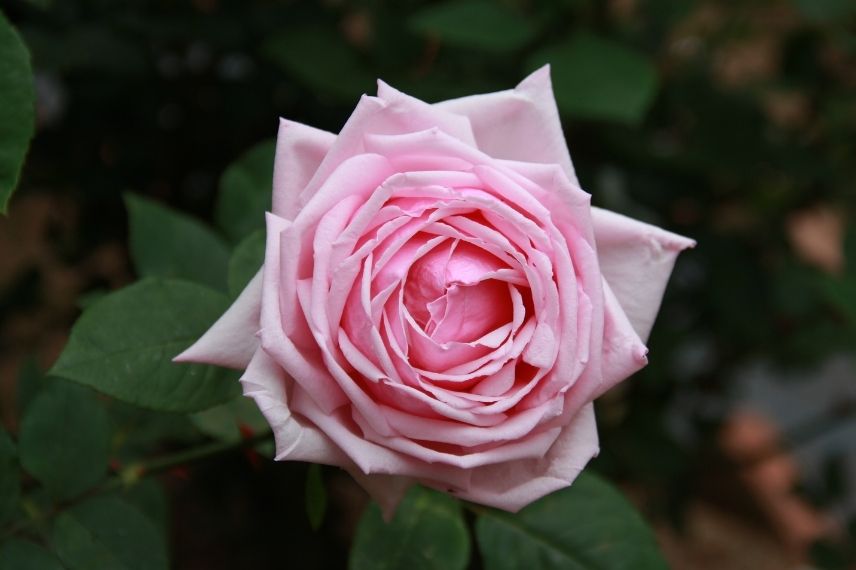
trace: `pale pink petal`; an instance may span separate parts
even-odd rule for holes
[[[472,131],[466,117],[457,116],[432,107],[397,91],[381,82],[379,90],[382,97],[372,97],[364,95],[325,156],[311,180],[307,183],[300,196],[299,205],[307,204],[333,171],[343,162],[368,150],[364,145],[364,137],[372,134],[393,135],[434,128],[461,142],[462,145],[474,146]]]
[[[450,469],[445,465],[427,463],[366,439],[350,418],[350,413],[342,407],[330,414],[324,413],[299,387],[295,386],[292,404],[292,409],[317,427],[354,461],[361,471],[366,474],[387,474],[449,482],[449,484],[465,487],[469,485],[470,473],[466,470]]]
[[[260,313],[262,293],[262,271],[260,270],[245,288],[228,310],[210,327],[208,331],[191,346],[172,360],[176,362],[192,362],[212,364],[235,369],[242,369],[246,368],[260,344],[257,334],[260,328]]]
[[[473,469],[470,487],[451,490],[454,495],[467,500],[513,512],[517,511],[539,498],[571,484],[590,459],[597,455],[599,448],[593,405],[588,404],[577,413],[570,424],[563,428],[561,433],[544,457],[489,465]]]
[[[562,129],[552,89],[549,66],[544,66],[525,79],[513,90],[471,96],[437,103],[436,107],[466,116],[470,119],[477,144],[479,149],[495,158],[544,163],[557,163],[563,168],[570,179],[576,182],[576,177]]]
[[[258,350],[241,379],[244,395],[253,398],[270,425],[275,438],[277,460],[297,460],[339,466],[348,466],[352,462],[329,439],[314,426],[293,415],[289,405],[288,387],[294,383],[276,362],[262,350]]]
[[[261,333],[262,346],[292,378],[305,386],[306,390],[316,398],[319,405],[328,413],[335,409],[348,403],[347,398],[325,367],[318,349],[304,319],[293,318],[283,319],[284,313],[302,317],[297,298],[297,278],[283,271],[282,260],[293,260],[295,252],[288,247],[295,242],[284,238],[293,228],[293,223],[270,213],[267,217],[268,224],[263,286],[262,290]]]
[[[605,305],[604,336],[601,364],[602,380],[600,388],[595,392],[594,397],[598,397],[605,391],[647,365],[647,356],[648,350],[631,325],[608,284],[604,281],[604,301]]]
[[[336,139],[334,134],[281,118],[280,123],[275,156],[273,182],[272,213],[292,221],[298,212],[298,200],[301,193],[312,177]]]
[[[417,441],[405,437],[383,436],[375,432],[362,416],[355,415],[354,419],[361,429],[367,441],[376,443],[393,452],[398,453],[403,457],[413,458],[427,465],[435,466],[441,470],[445,468],[452,472],[449,468],[453,467],[464,471],[491,464],[511,462],[521,459],[536,459],[544,456],[560,434],[561,428],[552,428],[530,433],[519,439],[480,451],[471,451],[460,455],[431,448],[421,444]],[[448,478],[443,476],[441,480]]]
[[[337,466],[347,470],[380,506],[385,518],[389,520],[409,487],[415,482],[412,478],[393,475],[374,474],[366,475],[326,436],[307,420],[294,416],[288,406],[287,385],[293,383],[270,357],[260,350],[255,356],[241,380],[245,396],[253,398],[266,418],[274,434],[277,449],[276,460],[293,460]]]
[[[602,273],[637,333],[643,341],[647,339],[660,306],[663,294],[676,259],[680,252],[695,245],[694,241],[651,225],[599,208],[592,208],[592,213],[599,261]]]
[[[377,97],[387,104],[386,113],[398,121],[399,132],[403,133],[435,127],[439,128],[444,132],[472,146],[476,145],[469,119],[463,115],[445,111],[436,106],[431,105],[395,89],[379,79]]]

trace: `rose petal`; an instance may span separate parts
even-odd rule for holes
[[[277,451],[276,460],[296,460],[342,467],[359,483],[380,506],[385,517],[388,521],[408,489],[414,482],[412,478],[393,475],[365,474],[328,438],[316,427],[293,415],[288,406],[287,384],[291,381],[271,358],[259,349],[241,380],[245,396],[253,398],[270,425],[275,437]]]
[[[454,490],[453,494],[461,498],[512,512],[516,512],[532,502],[554,491],[570,485],[591,458],[597,455],[599,449],[593,404],[588,404],[577,413],[570,424],[563,428],[560,435],[543,458],[522,460],[485,466],[473,469],[470,487]]]
[[[176,362],[192,362],[212,364],[235,369],[242,369],[246,368],[260,344],[258,335],[262,293],[262,269],[254,277],[227,311],[195,343],[173,359]]]
[[[593,397],[599,397],[602,393],[647,365],[647,356],[648,350],[631,325],[625,313],[619,304],[608,284],[604,281],[604,299],[605,305],[604,338],[601,363],[602,369],[602,384]]]
[[[351,464],[346,456],[325,436],[315,428],[296,418],[289,409],[288,385],[293,382],[270,356],[263,350],[257,350],[241,379],[244,395],[253,398],[270,425],[275,438],[277,452],[276,460],[290,459],[340,466]]]
[[[599,208],[591,208],[601,270],[617,299],[642,341],[647,339],[660,306],[664,291],[678,254],[683,250],[695,246],[694,241],[651,225]]]
[[[325,413],[296,385],[291,403],[292,409],[313,424],[335,443],[337,447],[347,454],[364,474],[388,474],[447,482],[451,484],[465,487],[469,485],[470,473],[466,470],[451,470],[446,466],[427,463],[373,442],[365,438],[351,419],[347,410],[342,407],[331,414]]]
[[[298,202],[300,194],[314,174],[337,138],[334,134],[285,119],[280,119],[280,123],[275,156],[273,182],[272,213],[292,221],[299,211]]]
[[[470,119],[478,148],[487,154],[496,158],[543,163],[557,163],[564,169],[568,177],[576,183],[577,179],[564,136],[550,81],[550,67],[546,65],[531,74],[514,89],[494,93],[470,96],[437,103],[436,107],[466,116]]]
[[[377,97],[387,104],[385,111],[390,117],[394,117],[397,123],[398,132],[403,133],[423,130],[427,128],[438,127],[444,132],[471,146],[476,146],[475,140],[469,119],[465,116],[456,113],[448,112],[436,106],[431,105],[399,91],[379,79]]]

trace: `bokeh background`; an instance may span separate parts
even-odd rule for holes
[[[100,294],[135,280],[128,256],[124,192],[142,194],[209,222],[226,167],[254,146],[262,162],[280,116],[338,132],[361,93],[373,92],[376,77],[427,101],[510,88],[542,63],[552,64],[554,87],[578,176],[597,204],[692,236],[700,245],[679,260],[652,337],[649,367],[598,402],[603,452],[592,466],[620,484],[655,527],[674,569],[854,568],[856,527],[856,233],[851,229],[856,197],[856,6],[851,0],[447,0],[439,3],[416,0],[7,0],[2,7],[32,51],[37,93],[37,133],[8,217],[0,221],[0,365],[3,424],[13,431],[30,385],[53,363],[83,305]],[[234,454],[164,475],[150,493],[168,531],[175,568],[343,568],[357,517],[366,499],[345,475],[325,471],[331,505],[320,531],[311,531],[303,506],[306,465],[270,463],[251,454]],[[112,405],[116,454],[170,450],[204,437],[185,419]]]

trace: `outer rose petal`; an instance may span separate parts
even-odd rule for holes
[[[250,282],[228,310],[217,320],[205,334],[186,350],[174,358],[174,362],[192,362],[212,364],[235,369],[242,369],[246,368],[260,344],[256,334],[259,330],[259,325],[262,289],[262,271],[260,270]]]
[[[517,511],[534,501],[554,491],[570,485],[591,458],[597,455],[599,449],[593,404],[588,404],[579,411],[570,424],[566,426],[546,455],[538,460],[528,459],[473,469],[470,487],[467,491],[455,492],[456,496],[479,503],[513,512]]]
[[[494,158],[543,163],[558,163],[574,183],[578,183],[562,129],[552,89],[549,65],[545,65],[523,80],[515,89],[454,99],[434,104],[438,108],[463,115],[470,119],[478,148]]]
[[[647,340],[660,305],[664,291],[678,254],[683,250],[696,246],[694,241],[651,225],[599,208],[591,208],[601,271],[631,323],[643,342]]]
[[[303,420],[297,419],[291,412],[287,387],[289,380],[286,374],[264,350],[260,349],[255,354],[241,379],[244,395],[253,398],[270,425],[275,436],[277,460],[298,460],[345,467],[354,465],[338,447],[316,428]]]
[[[280,121],[274,165],[273,184],[272,213],[288,220],[293,220],[299,210],[297,205],[300,193],[315,173],[322,161],[337,138],[335,134],[281,118]]]
[[[342,467],[363,487],[380,506],[387,520],[391,519],[397,505],[414,481],[408,477],[376,474],[366,475],[334,444],[316,428],[293,416],[289,408],[285,372],[262,350],[258,350],[241,380],[245,396],[253,398],[270,425],[275,436],[277,460],[296,460]]]
[[[384,83],[379,82],[379,97],[363,96],[314,174],[302,190],[299,199],[299,207],[307,204],[327,179],[344,161],[365,152],[364,140],[367,135],[394,135],[435,128],[468,145],[473,146],[475,142],[469,121],[466,117],[443,111],[397,91]]]

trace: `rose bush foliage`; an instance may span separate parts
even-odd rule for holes
[[[246,369],[242,381],[245,395],[253,397],[275,431],[278,458],[336,465],[347,470],[390,512],[414,481],[472,501],[514,512],[550,492],[569,485],[599,449],[592,401],[647,363],[646,341],[677,254],[694,242],[651,225],[591,206],[591,196],[580,188],[564,138],[550,82],[549,68],[544,66],[511,90],[427,104],[380,82],[377,97],[364,96],[338,136],[283,119],[278,138],[264,266],[232,306],[203,337],[176,359]]]

